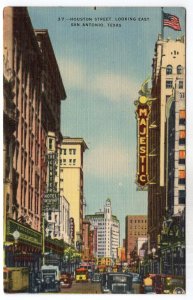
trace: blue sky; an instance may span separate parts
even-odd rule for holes
[[[64,136],[83,137],[89,148],[84,154],[84,196],[87,204],[86,213],[90,214],[102,209],[107,198],[111,199],[113,211],[120,221],[121,227],[121,239],[125,237],[125,216],[131,214],[147,214],[147,193],[137,191],[135,182],[136,164],[136,125],[134,100],[138,99],[138,91],[142,83],[151,73],[151,67],[155,43],[161,30],[161,8],[99,8],[95,10],[89,7],[85,8],[38,8],[32,7],[28,9],[34,28],[47,28],[48,30],[67,94],[67,99],[62,103],[61,116],[61,131]],[[72,22],[66,19],[83,17],[98,18],[110,18],[113,24],[119,23],[122,27],[108,27],[107,22],[103,22],[103,27],[95,27],[71,26],[71,23],[84,23],[82,22]],[[184,8],[165,8],[164,11],[179,16],[183,32],[176,32],[169,28],[164,28],[165,38],[176,38],[184,34]],[[126,18],[132,18],[128,21],[117,22],[114,18]],[[148,21],[139,21],[138,18],[148,18]],[[59,17],[66,21],[58,21]]]

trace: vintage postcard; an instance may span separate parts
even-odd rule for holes
[[[42,7],[6,6],[3,12],[3,95],[4,99],[3,114],[3,193],[3,275],[4,293],[12,293],[109,294],[186,294],[186,245],[185,236],[186,212],[186,9],[182,7]]]

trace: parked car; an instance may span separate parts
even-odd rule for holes
[[[60,290],[60,271],[58,266],[48,265],[43,265],[41,268],[41,272],[42,290],[44,292],[50,292],[54,291],[55,292],[59,292]]]
[[[132,274],[128,273],[116,272],[118,273],[113,272],[111,273],[106,273],[102,275],[101,284],[101,289],[103,293],[109,293],[124,294],[128,294],[132,293]]]
[[[73,285],[72,284],[73,279],[71,275],[72,274],[67,273],[66,274],[62,274],[60,278],[60,288],[66,288],[64,287],[69,288]]]

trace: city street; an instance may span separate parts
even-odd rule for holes
[[[88,294],[101,294],[102,292],[101,293],[100,283],[85,282],[79,283],[73,282],[72,287],[70,288],[63,288],[60,293],[77,294],[75,293]],[[134,283],[132,293],[135,294],[139,294],[139,284]]]
[[[61,289],[61,293],[72,293],[93,294],[101,293],[100,283],[85,282],[79,283],[73,282],[72,287],[70,288],[65,288]]]

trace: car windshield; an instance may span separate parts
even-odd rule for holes
[[[170,285],[176,285],[174,286],[181,285],[179,286],[183,285],[183,280],[174,278],[171,278],[169,282]]]
[[[88,273],[85,271],[76,271],[76,275],[86,275]]]
[[[47,273],[52,274],[57,272],[54,270],[46,269],[48,270],[43,270],[41,271],[45,274],[49,274]]]
[[[127,282],[127,277],[125,276],[121,276],[115,275],[114,277],[113,275],[112,281],[115,282]]]

